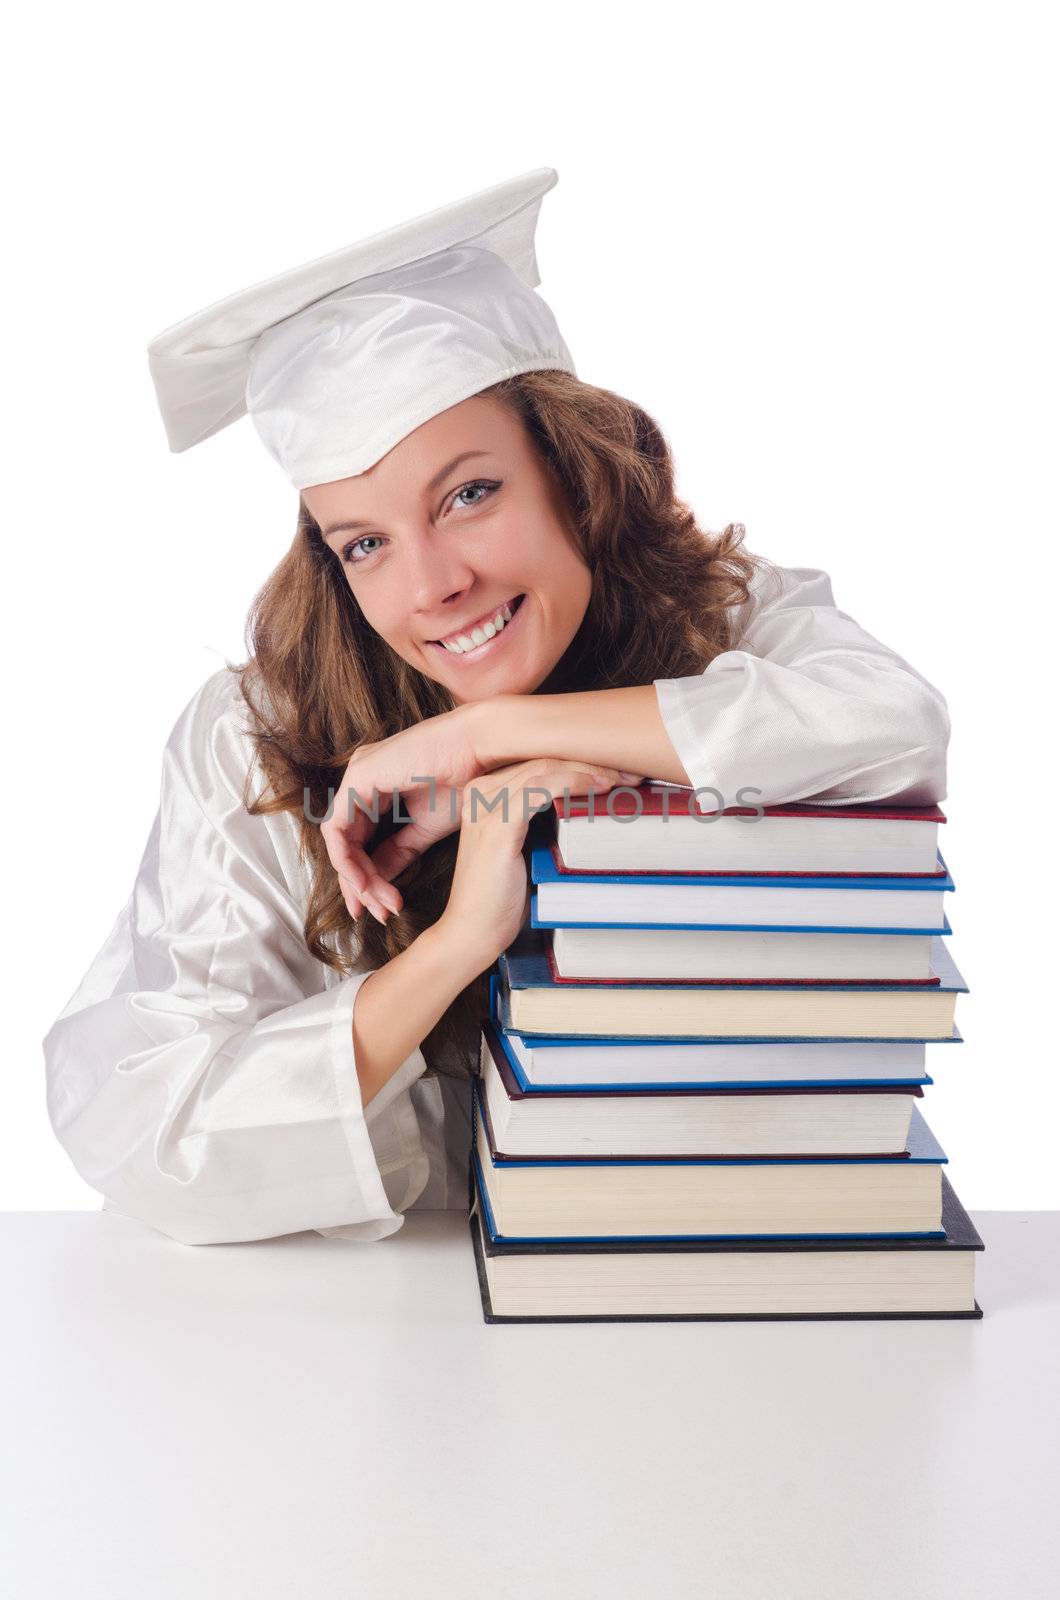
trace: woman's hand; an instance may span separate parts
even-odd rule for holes
[[[336,792],[330,814],[320,826],[328,856],[337,874],[347,910],[356,918],[364,903],[379,920],[385,920],[385,910],[400,911],[402,901],[399,891],[389,882],[418,852],[459,825],[459,805],[449,795],[484,770],[476,744],[474,706],[462,706],[422,722],[387,739],[363,744],[349,763]],[[415,819],[380,847],[380,861],[369,855],[367,847],[378,823],[370,811],[377,808],[380,816],[394,807],[396,795],[408,796],[404,809]]]
[[[467,972],[468,981],[491,966],[499,954],[511,944],[526,920],[529,893],[527,870],[522,851],[531,818],[554,798],[569,794],[605,793],[623,780],[623,775],[614,769],[543,757],[501,768],[471,783],[463,796],[459,821],[460,837],[449,901],[436,926],[451,940],[455,959]]]
[[[490,755],[490,731],[502,707],[486,702],[464,705],[426,720],[389,738],[362,745],[345,769],[329,816],[321,825],[321,833],[350,915],[356,918],[364,904],[381,921],[402,908],[403,898],[392,880],[417,856],[461,825],[461,805],[465,785],[499,769],[496,757]],[[381,814],[394,806],[397,794],[410,820],[370,854],[368,847],[377,825],[371,814],[359,808],[357,801]],[[640,780],[636,774],[623,772],[610,779],[606,787]],[[580,771],[613,771],[582,760],[572,764]]]

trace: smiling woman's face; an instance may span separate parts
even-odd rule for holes
[[[543,682],[571,643],[584,616],[591,593],[591,575],[570,532],[568,507],[517,415],[490,397],[473,396],[419,426],[362,475],[305,488],[301,497],[338,559],[365,619],[398,655],[466,703],[505,693],[529,693]]]

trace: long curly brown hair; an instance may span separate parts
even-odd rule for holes
[[[406,948],[446,908],[459,835],[441,840],[397,877],[405,908],[381,926],[366,911],[354,922],[346,908],[314,817],[323,817],[349,761],[363,742],[379,741],[456,705],[448,691],[400,658],[366,622],[335,555],[302,502],[292,547],[254,598],[246,626],[247,662],[228,668],[238,675],[268,789],[255,799],[243,796],[250,815],[291,811],[299,820],[301,861],[309,866],[311,887],[304,925],[306,944],[315,957],[340,972],[378,967]],[[690,508],[675,495],[672,454],[656,422],[636,403],[561,371],[552,369],[516,375],[482,391],[517,414],[566,497],[576,539],[593,579],[589,606],[574,640],[537,692],[557,693],[649,684],[656,679],[697,674],[734,642],[728,609],[747,602],[753,570],[770,564],[742,549],[743,526],[729,524],[719,536],[703,532]],[[459,1076],[472,1071],[480,1023],[486,1008],[487,980],[483,974],[458,996],[421,1045],[430,1069]],[[396,825],[385,813],[377,838]]]

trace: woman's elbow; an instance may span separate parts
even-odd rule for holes
[[[951,722],[946,700],[939,690],[926,686],[918,698],[918,720],[921,737],[919,741],[939,766],[944,776],[951,730]]]
[[[896,731],[891,793],[879,798],[910,806],[926,806],[938,803],[947,795],[947,763],[951,726],[947,703],[941,693],[928,684],[922,684],[903,701]]]
[[[181,1202],[190,1187],[161,1170],[156,1156],[162,1119],[154,1098],[127,1068],[127,1057],[106,1056],[99,1040],[93,1040],[90,1031],[77,1023],[84,1018],[65,1017],[56,1022],[43,1040],[47,1114],[54,1135],[80,1179],[106,1201],[108,1208],[142,1222],[182,1245],[231,1242],[208,1216],[185,1215]]]

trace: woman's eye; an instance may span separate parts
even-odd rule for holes
[[[466,509],[470,509],[495,492],[501,486],[499,482],[478,480],[464,486],[456,491],[452,497],[453,504],[460,502]],[[383,542],[381,536],[370,535],[351,542],[342,549],[342,560],[350,564],[359,564],[376,552],[374,548],[366,549],[368,545],[377,545]],[[460,497],[473,493],[475,491],[486,491],[482,495],[471,501],[466,500],[460,501]]]
[[[367,555],[371,555],[374,551],[368,550],[359,558],[353,555],[360,547],[374,540],[378,541],[379,536],[364,536],[360,539],[352,542],[343,549],[343,559],[356,564],[357,560],[362,559]]]
[[[487,494],[479,498],[485,498],[499,487],[499,484],[483,480],[479,480],[464,486],[456,492],[453,498],[454,503],[458,502],[461,496],[465,495],[475,490],[485,490]],[[466,507],[480,503],[479,499],[470,502],[466,501],[462,502]]]

